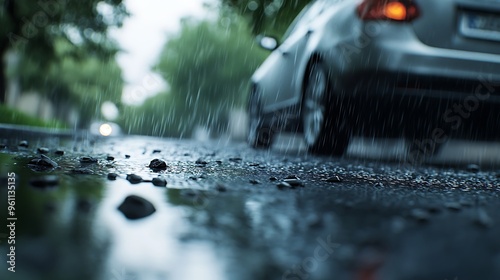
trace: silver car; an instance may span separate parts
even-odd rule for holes
[[[253,147],[269,147],[276,132],[283,131],[303,132],[306,144],[311,152],[341,156],[346,150],[353,134],[368,137],[403,137],[409,140],[411,149],[423,154],[431,154],[450,137],[496,140],[500,138],[500,0],[317,0],[308,5],[290,26],[281,44],[273,37],[261,37],[260,46],[273,51],[252,77],[249,103],[250,129],[248,139]]]

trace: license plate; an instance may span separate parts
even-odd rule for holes
[[[500,41],[500,15],[496,14],[469,12],[466,11],[462,13],[460,23],[460,33],[465,36],[474,38],[490,40]]]

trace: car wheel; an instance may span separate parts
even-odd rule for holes
[[[304,139],[309,151],[313,153],[340,156],[346,152],[350,139],[350,135],[346,129],[340,127],[339,112],[338,108],[331,102],[330,90],[332,85],[329,79],[326,69],[322,63],[314,60],[308,69],[304,88],[301,113],[302,115],[302,122],[304,133]]]
[[[267,126],[262,113],[262,108],[259,96],[254,92],[252,92],[249,102],[249,127],[248,136],[247,140],[250,146],[254,148],[268,148],[271,146],[273,138],[273,131],[268,125]]]

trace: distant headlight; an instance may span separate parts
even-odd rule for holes
[[[113,133],[113,129],[111,125],[107,123],[103,123],[99,128],[99,133],[103,136],[109,136]]]

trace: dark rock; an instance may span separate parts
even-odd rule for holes
[[[250,163],[249,166],[251,167],[255,167],[261,165],[258,163]]]
[[[108,155],[106,159],[106,160],[110,161],[114,161],[116,159],[112,156],[110,156]]]
[[[125,154],[125,158],[128,159],[131,157],[131,156],[127,154],[126,156]]]
[[[290,175],[286,177],[285,180],[287,179],[291,179],[300,180],[300,178],[298,176],[294,175]]]
[[[80,158],[80,163],[85,164],[93,164],[98,163],[98,160],[97,159],[92,157],[85,156]]]
[[[214,161],[219,165],[223,164],[222,163],[222,162],[223,161],[219,160]]]
[[[260,181],[255,179],[250,179],[249,182],[254,185],[260,184]]]
[[[477,173],[480,171],[480,166],[476,164],[471,164],[467,165],[466,169],[468,172]]]
[[[90,169],[86,168],[76,168],[70,171],[74,174],[85,175],[90,175],[94,174],[94,171]]]
[[[301,180],[299,179],[285,179],[284,182],[289,184],[293,187],[302,186],[300,187],[304,186]]]
[[[36,158],[31,160],[28,165],[33,169],[34,169],[38,171],[43,171],[53,169],[59,166],[58,165],[58,164],[48,157],[42,154],[41,156],[40,154],[40,158]]]
[[[127,180],[132,184],[138,184],[142,182],[143,182],[142,176],[141,178],[140,176],[133,174],[129,174],[128,176],[127,174],[126,180]]]
[[[154,159],[150,162],[149,167],[150,168],[154,170],[165,170],[167,169],[167,165],[165,161],[158,159]]]
[[[108,180],[116,180],[118,176],[118,174],[114,173],[109,173],[107,176]]]
[[[157,153],[161,153],[161,150],[157,149],[155,149],[155,151],[154,149],[152,153],[155,154]]]
[[[333,176],[328,178],[327,177],[326,182],[333,183],[337,183],[342,181],[342,179],[338,176]]]
[[[29,145],[28,141],[24,140],[22,141],[20,141],[19,146],[20,147],[28,148],[29,146]]]
[[[56,150],[54,153],[57,155],[61,156],[65,154],[66,153],[62,150]]]
[[[53,175],[48,175],[50,176],[46,176],[35,178],[31,180],[30,181],[31,186],[35,187],[36,188],[44,189],[57,187],[59,184],[59,179],[58,177]]]
[[[215,187],[217,191],[221,192],[225,192],[227,191],[227,187],[222,184],[219,183],[215,185],[217,186]]]
[[[293,188],[289,183],[283,182],[281,182],[277,184],[277,188],[280,189],[289,189]]]
[[[41,147],[37,149],[37,152],[41,154],[45,154],[49,153],[49,149],[44,147]]]
[[[272,181],[276,181],[279,179],[276,177],[270,177],[269,180]]]
[[[167,185],[167,181],[163,178],[159,177],[155,178],[152,179],[152,184],[155,186],[161,187],[165,187]]]
[[[147,200],[138,196],[132,195],[125,198],[125,199],[117,209],[122,212],[127,219],[134,220],[144,218],[153,214],[156,210],[154,206]]]
[[[200,158],[201,159],[196,160],[196,162],[195,163],[199,165],[207,165],[208,163],[208,162]]]

